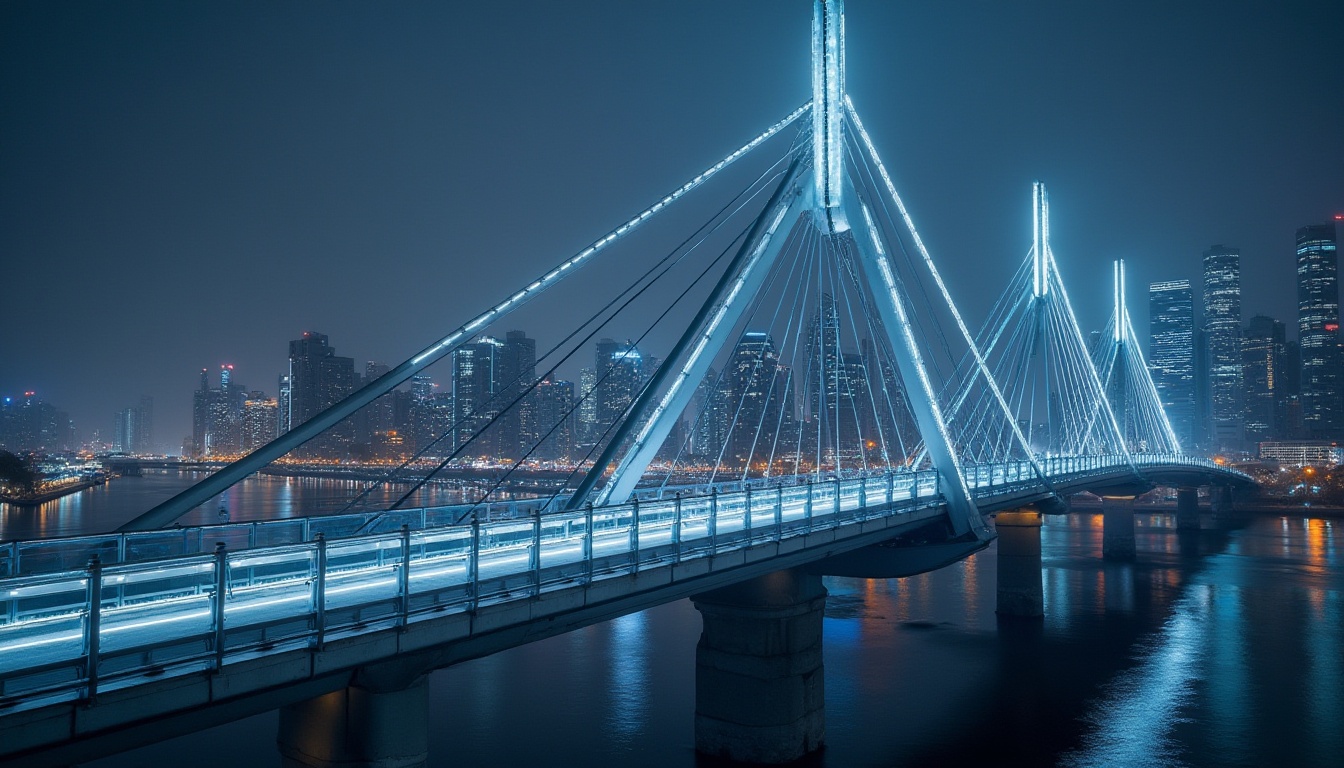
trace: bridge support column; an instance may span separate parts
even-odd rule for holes
[[[1213,514],[1215,518],[1225,518],[1231,516],[1234,511],[1234,502],[1232,490],[1230,486],[1215,486],[1210,487],[1211,506]]]
[[[1136,556],[1135,529],[1133,506],[1134,496],[1103,496],[1102,502],[1103,518],[1103,558],[1109,560],[1133,560]]]
[[[399,689],[383,690],[356,685],[281,709],[277,740],[283,768],[419,768],[428,764],[428,676],[421,675],[408,685]]]
[[[1178,530],[1200,530],[1200,521],[1198,503],[1198,488],[1177,488],[1176,526]]]
[[[997,552],[997,591],[996,612],[1001,616],[1032,618],[1043,616],[1043,590],[1041,568],[1042,561],[1041,538],[1042,514],[1032,508],[1028,507],[1019,510],[999,513],[995,516],[995,527],[998,533]]]
[[[693,597],[693,601],[703,620],[703,632],[697,648],[695,737],[697,751],[707,755],[753,763],[786,763],[821,747],[824,737],[824,699],[822,645],[822,622],[826,593],[819,576],[791,568]]]

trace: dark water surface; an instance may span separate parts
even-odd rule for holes
[[[1202,533],[1177,535],[1170,514],[1139,514],[1137,563],[1108,565],[1101,560],[1101,516],[1086,513],[1048,520],[1043,532],[1046,617],[1042,622],[998,621],[994,613],[996,547],[935,573],[890,582],[830,578],[825,633],[827,748],[809,766],[1029,765],[1101,766],[1342,766],[1344,756],[1344,520],[1263,515],[1219,527],[1206,516]],[[700,618],[688,601],[682,601],[437,672],[431,678],[431,766],[700,766],[693,750],[694,658]],[[87,764],[103,768],[170,765],[277,766],[275,712]],[[341,483],[260,479],[250,491],[279,513],[296,510],[295,493],[313,499],[344,494]],[[109,485],[107,496],[70,507],[85,527],[108,515],[107,529],[136,511],[117,511],[116,496],[131,480]],[[22,520],[6,509],[3,536],[23,526],[49,531],[73,524],[60,519]]]

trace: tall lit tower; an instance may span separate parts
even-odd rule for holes
[[[1298,323],[1301,360],[1301,397],[1304,426],[1311,437],[1333,439],[1338,437],[1344,424],[1344,405],[1341,401],[1341,364],[1339,346],[1339,302],[1336,228],[1334,224],[1301,226],[1296,233],[1298,296]]]
[[[1209,447],[1216,451],[1241,450],[1244,446],[1243,431],[1240,266],[1240,250],[1215,244],[1204,252],[1203,325],[1208,361],[1207,388],[1209,403]]]
[[[1149,369],[1163,407],[1181,446],[1194,446],[1195,378],[1194,351],[1194,311],[1192,287],[1188,279],[1151,283],[1149,294],[1150,349]]]

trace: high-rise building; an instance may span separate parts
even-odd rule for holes
[[[578,395],[581,399],[577,411],[578,418],[575,437],[576,447],[590,447],[596,442],[599,431],[597,427],[597,398],[596,387],[598,374],[595,368],[585,367],[580,372],[578,391]]]
[[[142,396],[138,405],[118,411],[115,422],[113,446],[117,450],[132,454],[147,454],[153,452],[153,399],[148,396]]]
[[[453,352],[452,359],[453,370],[452,421],[455,426],[454,449],[468,445],[463,456],[480,457],[498,454],[498,428],[488,428],[503,405],[497,396],[500,384],[500,366],[503,343],[492,337],[485,337],[463,345]]]
[[[1241,323],[1240,250],[1215,244],[1204,252],[1203,327],[1208,358],[1209,448],[1219,452],[1243,450],[1245,446],[1243,433]]]
[[[395,431],[393,396],[390,392],[361,409],[355,416],[355,441],[368,458],[392,458],[387,448],[387,440],[389,433]],[[391,369],[388,365],[367,360],[360,386],[364,386],[379,378]]]
[[[1336,228],[1334,224],[1302,226],[1296,233],[1298,324],[1301,365],[1301,398],[1304,427],[1310,438],[1335,439],[1344,431],[1344,408],[1339,345],[1339,297]]]
[[[1193,293],[1189,280],[1150,283],[1149,303],[1150,335],[1148,366],[1161,403],[1175,435],[1183,449],[1192,450],[1195,446],[1195,331]]]
[[[1284,437],[1281,421],[1284,395],[1281,391],[1286,339],[1284,324],[1267,316],[1257,315],[1249,321],[1243,339],[1243,372],[1245,416],[1244,420],[1246,439],[1254,443]]]
[[[27,391],[18,397],[6,396],[0,402],[0,447],[12,452],[25,451],[50,451],[67,450],[75,447],[74,427],[67,413],[40,399],[34,391]]]
[[[724,452],[724,463],[735,467],[754,466],[786,455],[793,456],[792,439],[796,433],[788,368],[780,364],[778,355],[770,335],[760,332],[746,332],[742,336],[727,361],[723,375],[722,391],[726,396],[726,407],[715,417],[727,420],[727,448]],[[781,437],[786,443],[782,450]]]
[[[535,433],[539,423],[534,412],[534,397],[524,395],[536,380],[536,342],[521,331],[508,331],[500,351],[498,393],[500,416],[495,433],[498,437],[497,455],[517,459],[532,447],[540,436]]]
[[[201,369],[199,386],[193,395],[193,431],[190,456],[197,459],[233,456],[243,452],[243,408],[246,397],[245,387],[233,381],[233,366],[225,364],[220,367],[220,385],[217,389],[210,385],[208,369]]]
[[[629,341],[622,343],[605,337],[597,343],[595,353],[595,369],[597,373],[596,406],[596,422],[597,440],[614,423],[623,418],[627,410],[638,395],[646,380],[646,370],[645,361],[640,351]]]
[[[290,431],[292,424],[292,404],[290,386],[290,375],[282,374],[278,381],[278,392],[277,401],[278,405],[277,422],[277,436]]]
[[[279,408],[277,398],[268,398],[261,390],[248,393],[243,406],[242,451],[250,452],[276,439]]]
[[[574,430],[577,420],[574,413],[575,388],[571,381],[545,379],[538,383],[530,397],[531,407],[529,411],[530,431],[530,442],[523,448],[532,450],[532,457],[541,460],[552,460],[570,457],[574,449]]]
[[[304,332],[301,338],[289,342],[289,358],[288,362],[290,429],[294,429],[352,393],[355,379],[353,358],[337,356],[326,335],[313,332]],[[344,458],[354,443],[353,421],[347,419],[319,435],[296,452],[298,456],[334,459]]]

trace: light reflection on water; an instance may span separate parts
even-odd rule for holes
[[[1048,519],[1043,531],[1045,622],[998,621],[994,613],[996,546],[936,573],[887,582],[831,578],[824,629],[828,745],[811,766],[1030,765],[1335,766],[1344,750],[1344,580],[1341,570],[1338,521],[1257,516],[1241,527],[1177,534],[1172,516],[1144,514],[1135,534],[1140,555],[1132,565],[1102,562],[1100,514]],[[689,601],[681,601],[436,672],[431,677],[431,766],[581,765],[704,768],[693,753],[694,661],[700,619]],[[102,768],[174,764],[183,753],[199,755],[198,766],[274,765],[274,712],[94,763]]]

